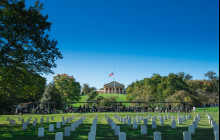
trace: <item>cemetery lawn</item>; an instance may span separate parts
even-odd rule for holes
[[[151,120],[148,120],[147,135],[141,135],[141,125],[144,123],[138,124],[138,129],[132,129],[134,127],[123,124],[115,119],[114,118],[114,114],[117,114],[119,116],[124,117],[127,115],[132,117],[137,115],[147,117],[148,115],[155,116],[159,114],[164,117],[168,113],[134,113],[128,112],[122,113],[118,113],[112,112],[114,113],[77,113],[59,114],[37,115],[28,115],[30,114],[23,115],[19,115],[26,120],[30,117],[32,117],[31,123],[26,130],[22,130],[21,121],[18,121],[18,115],[0,115],[0,140],[44,140],[54,140],[56,132],[64,132],[64,125],[59,129],[54,128],[54,132],[49,132],[48,130],[49,124],[54,124],[56,127],[56,122],[62,120],[62,116],[65,116],[65,120],[68,117],[74,116],[74,120],[71,122],[66,124],[65,126],[70,126],[70,124],[79,119],[84,115],[86,115],[86,120],[75,130],[77,131],[71,132],[71,137],[64,137],[64,140],[68,140],[72,139],[77,140],[87,140],[90,129],[92,122],[96,115],[98,115],[97,128],[96,140],[118,140],[118,136],[114,136],[114,132],[108,124],[104,116],[106,114],[118,125],[120,126],[120,132],[126,132],[127,140],[153,140],[153,132],[158,131],[162,133],[162,140],[183,140],[183,131],[188,131],[188,125],[193,123],[193,117],[197,115],[196,113],[191,113],[192,117],[181,125],[177,125],[177,129],[171,129],[171,119],[166,120],[164,126],[160,126],[159,119],[157,119],[157,129],[151,129]],[[198,127],[195,131],[195,134],[192,134],[192,140],[214,140],[214,135],[213,130],[209,124],[205,112],[200,112],[201,116],[201,120],[199,122]],[[38,127],[45,127],[45,136],[41,138],[38,138]],[[219,112],[208,112],[218,124],[219,124]],[[9,117],[16,120],[16,126],[10,126],[8,120],[7,122],[7,117]],[[38,118],[38,123],[36,127],[32,127],[32,121],[36,118]],[[54,115],[54,120],[46,123],[46,117],[50,117]],[[43,124],[39,124],[40,118],[42,115],[45,119]],[[177,122],[177,113],[170,113],[170,115],[175,115],[176,121]],[[180,115],[188,115],[185,113],[180,113]]]

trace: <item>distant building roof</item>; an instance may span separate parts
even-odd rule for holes
[[[111,82],[104,85],[105,86],[124,86],[124,85],[115,81],[113,81]]]

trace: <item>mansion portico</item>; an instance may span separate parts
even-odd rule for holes
[[[125,86],[124,85],[114,81],[111,82],[107,84],[105,84],[103,88],[105,89],[101,92],[99,93],[110,93],[121,94],[125,94]]]

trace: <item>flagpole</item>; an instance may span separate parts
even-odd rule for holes
[[[114,95],[115,93],[115,89],[116,91],[115,86],[115,56],[114,59]]]

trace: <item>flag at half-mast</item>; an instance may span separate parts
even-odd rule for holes
[[[110,77],[114,76],[114,73],[110,73],[112,74],[109,74],[109,78]]]

